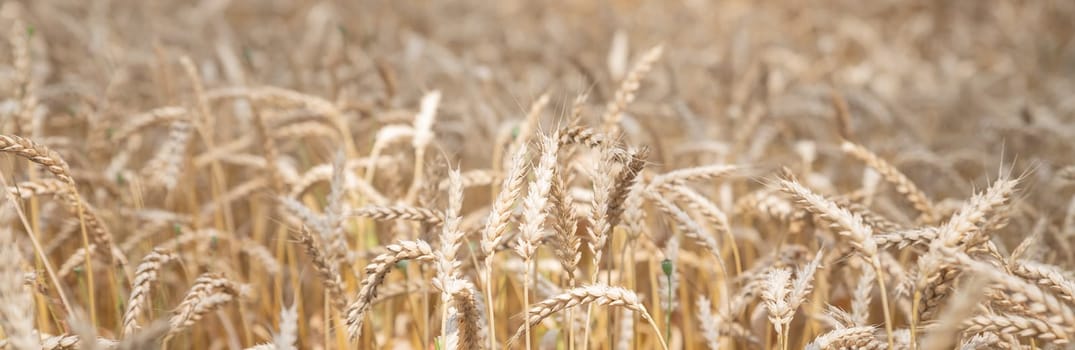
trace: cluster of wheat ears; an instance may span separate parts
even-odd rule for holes
[[[0,3],[0,23],[7,32],[0,73],[0,349],[36,349],[1066,349],[1075,335],[1075,78],[1075,5],[1068,2],[833,2],[824,7],[785,2],[564,1],[556,4],[443,2],[424,4],[310,1],[50,1]]]

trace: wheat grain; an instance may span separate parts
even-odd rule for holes
[[[727,270],[724,266],[723,258],[719,248],[712,234],[708,233],[705,229],[688,215],[665,198],[659,194],[651,194],[650,197],[660,210],[672,218],[683,235],[702,246],[711,254],[716,258],[721,272],[724,276],[728,276]]]

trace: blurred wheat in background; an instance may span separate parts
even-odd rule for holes
[[[1075,1],[553,1],[347,1],[253,0],[141,1],[131,0],[10,0],[0,3],[0,163],[0,349],[1070,349],[1075,327]]]

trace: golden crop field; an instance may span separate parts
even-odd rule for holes
[[[849,1],[643,0],[472,1],[310,0],[0,0],[0,262],[0,349],[395,349],[442,350],[467,349],[766,349],[1074,349],[1075,314],[1075,2],[1068,0]]]

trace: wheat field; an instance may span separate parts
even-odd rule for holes
[[[2,0],[0,9],[0,187],[0,349],[631,349],[1075,349],[1075,40],[1075,1],[761,1],[647,0],[565,1],[79,0]]]

